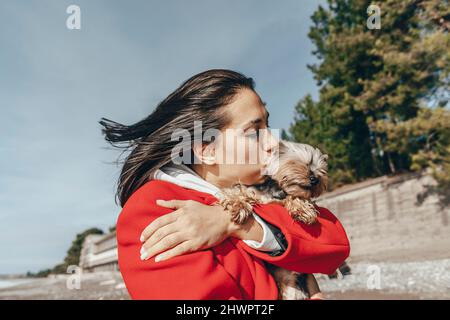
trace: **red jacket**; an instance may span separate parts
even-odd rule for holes
[[[185,200],[193,200],[207,204],[213,204],[217,199],[212,195],[194,190],[184,188],[166,181],[152,180],[145,184],[133,193],[126,203],[117,221],[117,232],[119,267],[130,295],[135,299],[277,299],[278,291],[275,281],[265,267],[263,260],[287,269],[307,273],[333,273],[342,262],[348,257],[350,248],[346,234],[340,222],[328,209],[320,208],[318,223],[309,226],[295,221],[289,216],[285,208],[277,204],[257,205],[253,210],[265,220],[280,229],[288,241],[288,248],[282,255],[273,257],[266,253],[252,248],[239,239],[230,237],[215,247],[174,257],[160,262],[155,262],[153,257],[144,261],[139,260],[141,244],[139,237],[144,228],[156,218],[174,210],[155,205],[157,199],[170,200],[174,199]]]

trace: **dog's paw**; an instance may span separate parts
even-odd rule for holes
[[[294,220],[297,221],[302,222],[306,224],[312,224],[317,221],[318,211],[314,205],[311,201],[305,200],[299,198],[289,197],[289,196],[285,199],[284,204],[285,208],[287,209]]]
[[[230,213],[231,219],[234,223],[239,224],[244,224],[253,212],[252,204],[238,199],[232,199],[227,198],[220,201],[220,205],[226,210]]]
[[[218,202],[230,213],[232,221],[237,224],[244,224],[253,212],[253,207],[257,202],[254,192],[249,188],[240,185],[233,188],[223,190],[224,198]]]

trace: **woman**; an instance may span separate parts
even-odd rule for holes
[[[275,281],[267,270],[263,261],[297,272],[331,274],[349,256],[349,243],[345,232],[337,218],[325,208],[319,208],[320,214],[316,225],[306,225],[293,221],[282,206],[274,204],[254,206],[254,215],[243,225],[237,225],[230,221],[226,211],[216,204],[222,188],[230,187],[237,182],[251,185],[265,180],[260,170],[278,145],[268,129],[268,112],[254,89],[254,80],[234,71],[214,69],[193,76],[161,102],[148,117],[133,125],[127,126],[105,119],[100,122],[107,140],[115,146],[124,146],[132,150],[124,162],[118,185],[117,196],[123,209],[117,221],[117,233],[119,266],[129,293],[133,299],[277,299],[278,293]],[[236,161],[236,151],[243,156],[244,161]],[[252,150],[258,150],[257,160],[253,161]],[[244,145],[244,149],[236,147]]]

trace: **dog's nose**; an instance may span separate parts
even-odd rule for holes
[[[309,177],[311,185],[314,186],[317,184],[318,184],[319,180],[318,178],[313,175],[312,175]]]
[[[286,198],[287,195],[285,191],[284,190],[280,190],[276,192],[275,192],[273,196],[274,196],[274,198],[278,199],[282,199]]]

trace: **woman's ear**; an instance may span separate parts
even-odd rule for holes
[[[196,158],[200,160],[200,162],[205,164],[208,165],[214,165],[216,162],[215,148],[215,144],[213,143],[206,144],[202,143],[194,143],[193,148],[193,152]]]

